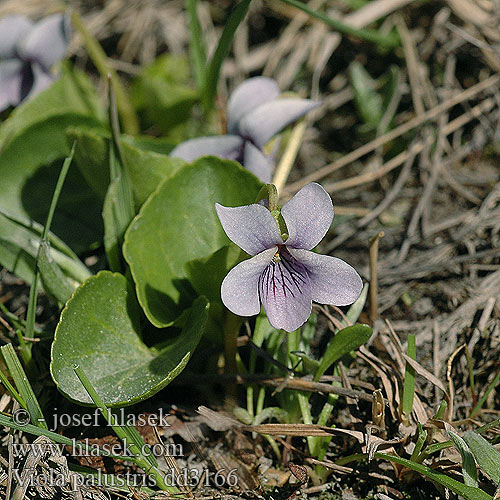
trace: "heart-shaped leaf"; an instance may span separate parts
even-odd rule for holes
[[[133,289],[126,278],[121,274],[102,271],[89,279],[76,290],[64,309],[57,327],[52,347],[51,374],[60,391],[73,401],[84,404],[91,404],[91,399],[72,369],[76,363],[82,368],[106,405],[111,406],[126,406],[148,398],[164,387],[180,373],[188,362],[202,335],[208,315],[208,301],[203,297],[198,298],[194,303],[187,317],[181,334],[162,349],[148,348],[141,339],[140,322],[141,313]]]
[[[2,179],[2,196],[0,202],[0,207],[13,215],[32,219],[44,225],[47,215],[49,206],[60,169],[60,162],[69,155],[70,148],[67,143],[66,128],[70,126],[80,126],[95,127],[100,123],[96,115],[96,111],[91,103],[94,97],[89,89],[80,87],[80,79],[69,73],[47,90],[19,107],[0,127],[0,179]],[[71,168],[65,184],[52,227],[54,233],[59,236],[76,251],[81,251],[102,238],[102,225],[100,221],[100,201],[93,193],[76,168]]]
[[[183,296],[189,293],[191,288],[187,282],[186,263],[207,257],[230,242],[223,230],[217,217],[214,206],[217,201],[226,206],[235,206],[253,203],[262,184],[255,177],[235,162],[212,157],[204,157],[189,165],[184,166],[162,184],[146,202],[128,229],[125,236],[124,255],[130,266],[135,283],[139,301],[150,321],[157,327],[167,326],[182,312]],[[205,282],[204,287],[214,289]]]

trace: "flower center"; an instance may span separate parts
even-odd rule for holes
[[[274,256],[273,257],[273,261],[277,263],[278,261],[279,263],[281,259],[280,257],[280,253],[282,245],[280,244],[277,245],[278,248]]]
[[[286,246],[280,244],[277,251],[273,257],[273,259],[263,272],[259,280],[259,290],[261,299],[266,300],[270,297],[276,298],[280,297],[284,298],[291,297],[295,297],[301,295],[304,287],[308,287],[308,276],[305,267],[288,252]]]

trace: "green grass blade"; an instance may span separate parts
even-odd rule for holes
[[[73,159],[76,146],[76,143],[73,143],[71,151],[69,156],[65,159],[59,175],[49,209],[47,220],[42,233],[42,240],[46,240],[48,236],[57,204],[67,175],[68,171]]]
[[[9,381],[7,377],[1,369],[0,370],[0,381],[4,386],[12,397],[18,402],[20,406],[26,409],[26,403],[24,400],[14,387]]]
[[[75,142],[70,153],[70,154],[65,160],[59,174],[56,186],[51,202],[46,223],[43,229],[42,234],[41,241],[44,241],[48,239],[50,228],[60,194],[70,166],[72,162],[75,150]],[[36,310],[37,289],[39,273],[38,264],[38,256],[32,285],[30,289],[29,300],[26,321],[26,328],[25,333],[28,338],[32,338],[34,335],[34,329]],[[38,253],[40,253],[40,248]]]
[[[25,433],[37,436],[44,436],[59,444],[72,447],[72,449],[86,451],[87,449],[87,443],[77,440],[73,438],[69,438],[49,430],[38,427],[32,424],[25,424],[17,422],[11,417],[0,413],[0,426],[14,429],[22,431]],[[96,453],[99,455],[136,463],[135,462],[134,458],[130,456],[115,455],[104,449],[100,449],[96,447],[92,447],[91,451]]]
[[[47,425],[40,406],[17,355],[12,345],[10,344],[6,344],[0,348],[3,357],[8,370],[13,379],[20,396],[25,403],[25,408],[29,413],[31,422],[44,429],[48,429]]]
[[[187,0],[186,5],[189,22],[190,44],[190,54],[192,61],[196,83],[199,91],[202,88],[205,77],[206,65],[206,55],[205,46],[203,40],[202,32],[197,12],[197,0]]]
[[[415,386],[415,369],[408,363],[406,363],[401,410],[401,414],[404,422],[408,422],[413,406]],[[408,334],[408,346],[407,353],[410,358],[416,360],[416,338],[414,334]]]
[[[471,413],[469,418],[474,418],[481,409],[483,405],[487,399],[492,390],[494,389],[500,380],[500,371],[499,371],[492,382],[488,387],[473,409]]]
[[[427,439],[428,434],[426,430],[423,429],[422,425],[419,423],[417,424],[418,428],[418,436],[416,444],[414,449],[410,458],[411,461],[416,461],[420,463],[418,459],[424,446]]]
[[[215,97],[222,64],[228,53],[236,31],[238,27],[243,20],[248,10],[251,0],[243,0],[235,6],[228,19],[225,26],[218,44],[207,68],[205,82],[203,90],[203,103],[205,111],[210,110],[213,105]]]
[[[417,472],[427,478],[449,489],[458,495],[460,495],[467,500],[493,500],[493,498],[481,489],[466,485],[450,477],[440,473],[429,467],[397,456],[376,452],[374,456],[379,459],[383,459],[388,461],[397,463]]]
[[[25,432],[25,433],[37,436],[44,436],[49,438],[56,443],[70,446],[74,443],[72,439],[32,424],[24,424],[16,422],[12,417],[2,414],[0,414],[0,426],[1,426],[18,430]]]
[[[136,429],[132,430],[132,426],[124,425],[125,426],[117,425],[114,415],[111,411],[104,403],[91,383],[84,371],[79,366],[75,366],[74,370],[83,385],[94,403],[115,433],[123,442],[130,447],[130,451],[135,458],[136,464],[147,473],[152,475],[160,489],[168,491],[177,491],[177,489],[170,487],[165,483],[163,475],[158,469],[156,459],[150,451],[146,452],[147,447],[142,439]]]
[[[366,29],[355,28],[346,24],[341,21],[332,18],[321,12],[312,9],[306,4],[298,0],[282,0],[283,2],[293,6],[322,21],[329,26],[340,33],[353,36],[364,40],[372,42],[384,48],[392,48],[397,46],[400,44],[399,37],[394,34],[386,35],[381,34],[377,31]]]

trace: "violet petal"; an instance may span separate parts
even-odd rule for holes
[[[288,125],[294,122],[316,107],[321,104],[312,100],[293,98],[284,98],[268,102],[259,106],[242,117],[239,123],[239,133],[244,137],[252,140],[255,145],[261,148],[273,137]]]
[[[316,183],[310,183],[297,192],[281,209],[281,213],[287,226],[289,236],[286,242],[287,246],[309,250],[315,247],[324,237],[331,225],[334,215],[332,200],[329,195],[322,186]]]
[[[22,68],[23,64],[21,60],[10,59],[0,62],[0,112],[11,105],[17,105],[21,100]]]
[[[270,323],[274,328],[281,329],[291,332],[297,329],[306,322],[311,313],[312,307],[311,287],[308,274],[304,266],[289,253],[286,248],[282,246],[278,262],[273,259],[263,272],[259,281],[259,292],[261,301]]]
[[[246,140],[244,149],[243,166],[257,177],[264,183],[271,183],[272,175],[274,168],[274,162],[258,148],[249,141]]]
[[[212,155],[226,159],[237,160],[243,147],[243,139],[235,135],[223,135],[219,136],[201,137],[188,140],[183,142],[177,146],[170,152],[170,156],[182,159],[187,162],[191,162],[203,156]]]
[[[266,250],[251,258],[240,263],[231,270],[223,280],[221,288],[221,297],[224,304],[227,308],[235,314],[242,316],[251,316],[260,313],[260,304],[258,286],[259,280],[262,273],[269,264],[278,248],[274,247]]]
[[[26,98],[32,98],[37,94],[48,88],[55,80],[53,76],[42,69],[42,67],[35,63],[31,67],[33,75],[33,83],[31,88]]]
[[[239,129],[238,124],[242,117],[247,113],[251,111],[260,105],[273,100],[280,95],[280,90],[277,83],[273,79],[265,77],[254,77],[245,81],[236,88],[231,94],[228,103],[228,109],[227,113],[228,121],[228,133],[233,134],[239,134]]]
[[[20,55],[25,59],[36,62],[41,65],[44,70],[48,72],[52,66],[64,58],[69,43],[70,35],[70,27],[68,17],[61,14],[54,14],[43,19],[36,24],[23,40],[20,46]]]
[[[289,251],[299,262],[305,266],[310,279],[312,300],[319,303],[340,306],[349,305],[356,301],[360,294],[363,286],[362,279],[352,266],[340,259],[329,256],[317,254],[307,250],[290,248]]]
[[[24,16],[20,15],[10,15],[0,19],[0,59],[7,59],[17,57],[17,46],[24,36],[29,32],[33,25],[31,21]]]
[[[229,239],[250,255],[255,255],[276,245],[283,243],[276,221],[268,209],[263,206],[258,204],[236,207],[225,207],[217,203],[215,205],[218,216],[223,228]]]

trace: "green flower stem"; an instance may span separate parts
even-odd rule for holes
[[[276,211],[279,207],[278,203],[279,197],[277,187],[273,184],[267,184],[263,185],[256,198],[255,204],[266,198],[269,203],[268,208],[271,212]]]
[[[243,319],[229,311],[226,311],[226,315],[224,325],[224,338],[225,346],[224,344],[225,374],[233,374],[237,373],[237,365],[236,361],[237,349],[237,339]]]
[[[90,57],[102,77],[106,79],[111,75],[115,95],[119,112],[122,119],[124,131],[128,134],[136,136],[139,132],[139,124],[137,116],[134,109],[131,104],[126,92],[116,72],[109,63],[107,56],[98,41],[91,35],[78,12],[73,11],[71,17],[73,26],[81,34]]]

